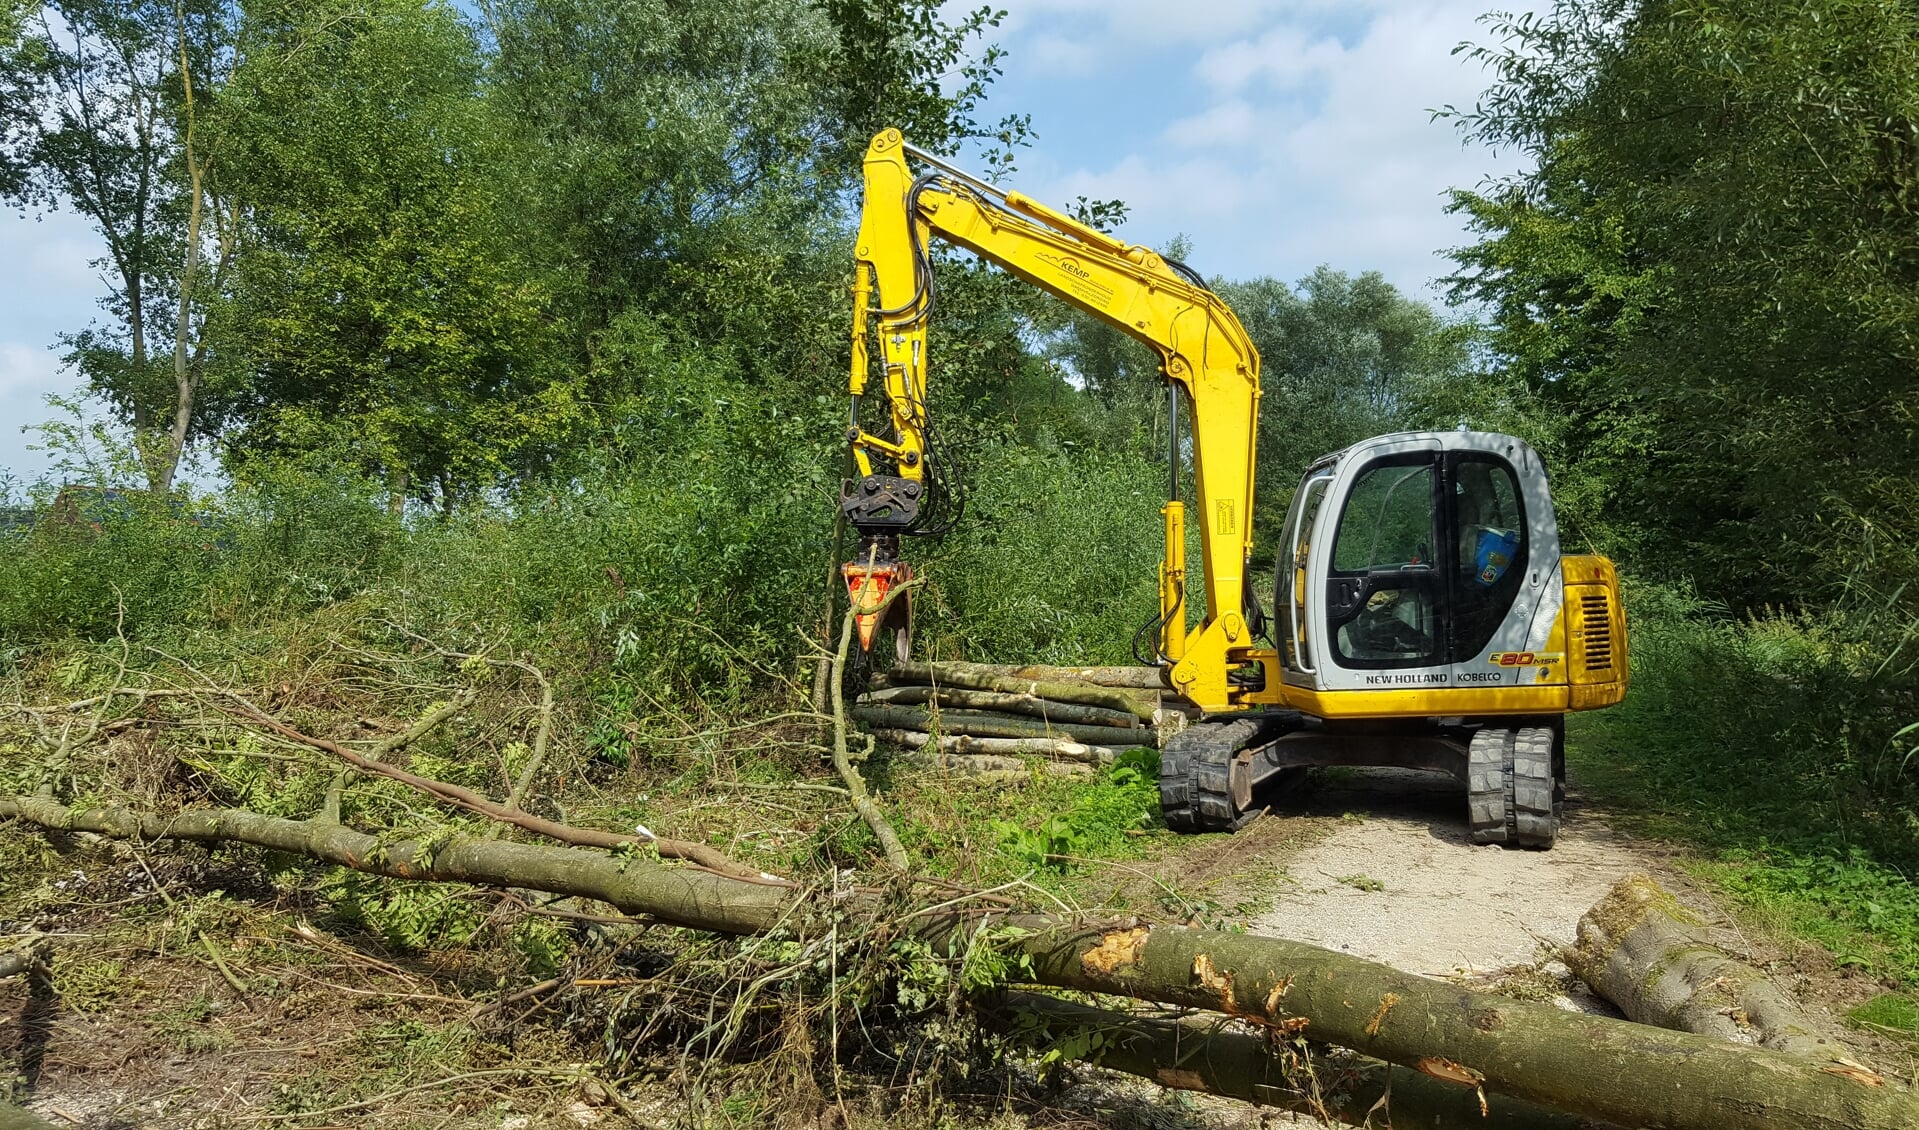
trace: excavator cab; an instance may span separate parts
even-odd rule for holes
[[[1476,842],[1548,848],[1557,834],[1564,784],[1563,717],[1568,711],[1610,705],[1622,698],[1627,680],[1624,631],[1614,568],[1602,557],[1562,556],[1545,464],[1530,446],[1513,436],[1464,431],[1400,433],[1371,438],[1310,465],[1293,497],[1275,556],[1274,651],[1245,656],[1265,668],[1264,686],[1244,696],[1247,713],[1206,718],[1170,740],[1162,784],[1169,824],[1193,831],[1234,828],[1261,812],[1271,793],[1313,765],[1389,765],[1450,772],[1468,786],[1470,826]]]
[[[1464,432],[1400,434],[1375,438],[1315,463],[1303,480],[1286,523],[1275,592],[1288,597],[1274,610],[1286,644],[1279,664],[1282,681],[1317,692],[1517,686],[1523,675],[1534,686],[1555,674],[1547,641],[1561,604],[1557,531],[1544,467],[1531,447],[1509,436]],[[1529,665],[1500,667],[1488,657],[1513,652],[1533,654]]]

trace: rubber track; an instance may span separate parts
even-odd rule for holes
[[[1516,731],[1508,728],[1484,727],[1474,733],[1469,748],[1468,773],[1468,805],[1469,825],[1473,842],[1477,844],[1505,844],[1513,841],[1513,828],[1509,826],[1510,801],[1509,770]]]
[[[1469,748],[1468,781],[1468,815],[1473,842],[1542,849],[1553,847],[1560,821],[1553,730],[1548,727],[1505,728],[1485,727],[1475,733]]]
[[[1160,788],[1163,818],[1170,829],[1182,832],[1233,831],[1251,814],[1237,811],[1232,801],[1230,782],[1231,763],[1239,750],[1271,740],[1297,722],[1290,713],[1193,724],[1167,740],[1161,756]]]
[[[1550,727],[1529,727],[1518,730],[1514,743],[1511,778],[1512,816],[1509,826],[1513,829],[1519,846],[1544,850],[1552,847],[1559,829],[1560,819],[1556,800],[1557,784],[1554,762],[1554,733]]]

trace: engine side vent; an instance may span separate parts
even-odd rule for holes
[[[1609,595],[1602,592],[1582,594],[1579,601],[1580,624],[1578,660],[1585,669],[1592,672],[1608,671],[1612,670],[1615,645],[1612,629],[1613,619]]]

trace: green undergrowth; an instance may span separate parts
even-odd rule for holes
[[[1623,705],[1573,718],[1569,729],[1572,772],[1579,785],[1613,804],[1617,819],[1641,832],[1700,848],[1696,872],[1725,889],[1762,924],[1828,948],[1840,966],[1919,986],[1919,896],[1908,878],[1919,865],[1919,781],[1914,771],[1919,694],[1906,653],[1914,648],[1910,630],[1875,617],[1813,617],[1776,612],[1739,619],[1669,589],[1629,593],[1632,686]]]
[[[1159,813],[1157,755],[1148,749],[1123,752],[1114,764],[1087,779],[1051,775],[1036,761],[1027,780],[988,784],[914,771],[893,773],[880,766],[872,773],[884,803],[897,813],[898,831],[905,846],[927,873],[984,887],[1023,880],[1058,894],[1077,894],[1082,880],[1106,862],[1142,859],[1154,837],[1166,835]],[[862,825],[846,834],[844,846],[864,851],[870,835]]]
[[[1903,993],[1884,993],[1850,1010],[1847,1015],[1847,1021],[1855,1027],[1903,1041],[1915,1049],[1919,1049],[1919,999]]]

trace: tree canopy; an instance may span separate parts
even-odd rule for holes
[[[1495,21],[1496,46],[1475,49],[1497,81],[1463,123],[1474,136],[1527,152],[1535,167],[1522,177],[1453,199],[1481,240],[1459,252],[1453,295],[1486,311],[1497,358],[1557,409],[1564,458],[1585,481],[1578,510],[1589,531],[1648,575],[1696,579],[1710,594],[1747,609],[1771,602],[1830,602],[1848,593],[1912,602],[1919,528],[1914,407],[1919,351],[1919,13],[1900,3],[1567,0],[1544,14]]]

